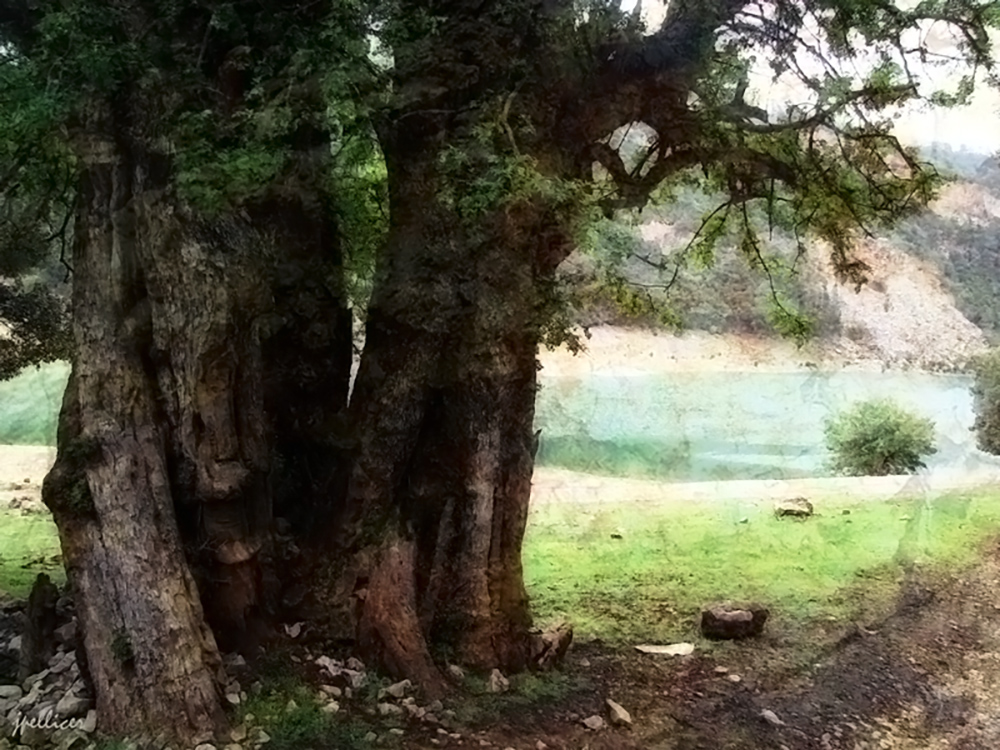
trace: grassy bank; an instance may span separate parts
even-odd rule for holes
[[[37,513],[23,514],[19,511],[0,506],[0,595],[7,594],[20,598],[26,597],[37,574],[46,571],[59,586],[64,582],[65,576],[58,558],[60,552],[57,532],[49,513]]]
[[[564,616],[574,623],[579,637],[598,637],[613,643],[664,642],[695,639],[701,606],[719,600],[757,600],[770,607],[774,621],[792,629],[817,620],[870,621],[889,612],[905,572],[914,566],[952,568],[974,561],[983,543],[1000,529],[1000,493],[979,491],[924,498],[870,502],[825,502],[811,519],[776,519],[769,504],[618,505],[607,509],[590,506],[546,504],[533,511],[526,538],[524,563],[528,588],[539,622]]]
[[[929,499],[919,498],[884,501],[825,501],[809,520],[776,519],[767,503],[620,504],[607,508],[569,504],[542,504],[532,511],[524,547],[525,574],[534,612],[541,623],[564,615],[574,623],[579,638],[598,637],[613,643],[666,642],[695,638],[700,607],[715,600],[757,600],[771,607],[774,620],[792,628],[815,620],[870,621],[892,605],[904,573],[913,566],[954,568],[974,561],[983,543],[1000,529],[1000,493],[981,491],[952,493]],[[0,590],[24,597],[37,572],[52,571],[59,551],[56,533],[49,516],[0,508]]]

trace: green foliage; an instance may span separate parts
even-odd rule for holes
[[[486,688],[487,678],[467,675],[465,682],[466,694],[454,702],[455,718],[464,725],[481,726],[515,720],[534,710],[551,711],[554,705],[567,700],[589,687],[589,683],[582,677],[557,671],[543,673],[521,673],[510,677],[510,691],[501,694],[490,693]]]
[[[262,687],[240,706],[241,716],[251,712],[263,726],[271,738],[269,745],[279,750],[349,750],[371,745],[363,739],[371,727],[361,722],[340,716],[324,713],[312,690],[295,671],[288,650],[280,648],[268,652],[254,665]],[[290,701],[294,701],[295,706],[290,708]]]
[[[877,476],[893,474],[914,473],[919,468],[924,467],[923,458],[936,452],[934,445],[934,426],[932,421],[909,413],[890,400],[870,400],[856,403],[828,420],[825,427],[827,446],[832,455],[832,468],[838,473],[859,476]]]
[[[995,455],[1000,454],[1000,349],[995,348],[977,358],[972,365],[975,379],[972,391],[974,399],[975,420],[973,428],[976,433],[978,447],[982,450]]]

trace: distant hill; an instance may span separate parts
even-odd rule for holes
[[[752,269],[731,242],[721,242],[713,257],[687,263],[674,275],[676,257],[714,205],[712,199],[692,190],[679,193],[668,203],[647,208],[635,224],[620,220],[603,230],[596,253],[574,255],[564,269],[575,291],[578,321],[584,325],[609,324],[663,327],[660,317],[640,301],[654,301],[658,310],[669,309],[686,329],[774,337],[772,281],[784,303],[806,313],[815,321],[815,334],[846,357],[881,358],[886,364],[951,369],[962,367],[969,356],[1000,340],[1000,158],[935,144],[924,154],[953,180],[926,212],[864,242],[857,252],[872,268],[870,283],[858,292],[835,282],[825,249],[814,242],[801,257],[793,239],[776,230],[765,236],[772,280]],[[625,257],[620,273],[640,295],[638,301],[607,282],[608,257]]]

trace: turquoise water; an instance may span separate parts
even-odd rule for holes
[[[541,429],[538,464],[623,476],[645,476],[687,481],[726,479],[771,479],[829,475],[823,432],[825,419],[856,400],[891,397],[908,409],[935,422],[938,453],[926,460],[929,468],[953,467],[985,459],[974,447],[971,383],[970,376],[898,372],[813,372],[797,373],[674,373],[667,375],[590,375],[584,378],[543,378],[536,411],[536,427]]]
[[[938,453],[928,459],[929,468],[954,467],[988,460],[975,447],[970,376],[899,372],[869,373],[850,372],[742,373],[713,372],[660,375],[629,375],[593,374],[583,378],[542,378],[536,413],[536,427],[541,428],[538,464],[611,475],[694,481],[720,479],[770,479],[828,475],[823,434],[824,419],[856,400],[877,397],[893,397],[906,408],[935,421]],[[57,415],[69,368],[64,362],[29,369],[11,381],[0,383],[0,443],[54,444]]]

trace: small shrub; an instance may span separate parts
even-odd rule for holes
[[[973,427],[976,434],[978,448],[986,452],[1000,455],[1000,348],[992,350],[976,359],[973,363],[974,383],[972,389],[976,417]]]
[[[832,468],[837,473],[856,476],[914,473],[918,468],[924,467],[923,458],[936,452],[934,445],[934,426],[931,420],[911,414],[890,400],[872,400],[857,403],[827,421],[825,426],[826,444],[832,455]]]

